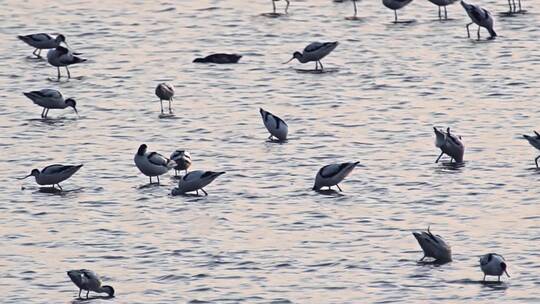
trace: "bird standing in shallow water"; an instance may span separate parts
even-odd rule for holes
[[[174,93],[174,87],[171,85],[167,83],[161,83],[156,87],[155,92],[156,96],[160,99],[161,111],[162,115],[164,113],[163,108],[162,101],[164,100],[168,100],[169,102],[169,113],[172,114],[171,103],[173,99]]]
[[[288,61],[283,64],[286,64],[295,59],[302,63],[306,63],[312,61],[316,62],[315,70],[318,71],[318,65],[320,65],[320,70],[323,71],[323,66],[320,60],[326,56],[334,50],[337,46],[339,42],[327,42],[323,43],[317,42],[313,42],[304,48],[302,53],[298,52],[294,52],[293,57]]]
[[[175,161],[177,165],[174,168],[175,172],[175,176],[178,176],[178,171],[185,170],[186,175],[187,173],[187,169],[191,166],[192,162],[190,153],[189,152],[184,150],[178,149],[173,152],[170,157],[171,160]]]
[[[180,180],[177,188],[172,189],[172,195],[177,195],[184,194],[188,192],[196,191],[197,195],[199,194],[198,191],[201,190],[205,195],[209,195],[203,188],[212,182],[221,175],[225,174],[225,172],[218,172],[197,170],[196,171],[192,171],[183,176]]]
[[[71,78],[68,66],[74,64],[84,62],[87,60],[74,55],[69,49],[59,46],[55,48],[48,51],[47,56],[47,62],[53,66],[57,67],[58,74],[57,75],[57,79],[60,80],[61,76],[60,71],[60,67],[65,67],[68,75],[68,79]]]
[[[454,3],[458,1],[459,0],[428,0],[432,3],[438,6],[438,15],[440,20],[442,19],[441,8],[442,6],[444,9],[444,19],[448,19],[447,14],[447,6]]]
[[[75,165],[77,166],[70,165],[66,165],[54,164],[44,168],[40,171],[37,169],[33,169],[30,174],[20,179],[24,179],[34,175],[37,184],[42,185],[51,185],[51,188],[56,188],[53,186],[58,185],[59,189],[63,190],[59,183],[69,178],[79,170],[83,165]]]
[[[466,26],[468,38],[470,38],[469,26],[474,23],[478,25],[477,38],[480,41],[480,31],[481,27],[486,28],[490,35],[489,39],[493,39],[498,36],[493,29],[493,25],[494,21],[491,15],[487,10],[476,5],[469,4],[461,0],[461,4],[473,22],[467,24]]]
[[[24,92],[23,94],[30,99],[36,104],[44,108],[41,114],[41,118],[46,118],[48,114],[49,109],[63,109],[67,107],[72,107],[78,116],[78,112],[76,108],[76,101],[72,98],[68,98],[64,100],[63,96],[59,91],[51,89],[43,89],[39,91]]]
[[[137,167],[144,175],[148,176],[150,180],[150,184],[152,184],[152,178],[153,176],[157,177],[157,184],[159,185],[160,181],[159,176],[164,174],[177,165],[176,162],[169,159],[156,152],[147,152],[147,144],[142,144],[135,155],[134,160]]]
[[[507,271],[507,265],[504,258],[500,255],[493,253],[488,253],[479,259],[481,270],[483,271],[484,275],[483,281],[486,282],[486,275],[494,276],[498,276],[498,282],[500,282],[500,278],[503,273],[510,277]]]
[[[219,53],[215,53],[217,54],[212,54],[202,58],[198,58],[194,59],[193,63],[207,63],[226,64],[231,64],[236,63],[239,61],[242,56],[241,55],[233,54]]]
[[[433,235],[430,231],[428,226],[427,232],[413,232],[414,236],[418,242],[424,253],[424,256],[419,260],[422,261],[427,257],[434,258],[436,262],[443,263],[449,262],[452,260],[451,255],[451,249],[449,245],[438,235]]]
[[[323,187],[327,187],[330,191],[332,186],[336,186],[341,192],[342,190],[338,184],[346,177],[350,174],[355,167],[360,163],[358,162],[346,162],[348,163],[334,164],[326,165],[319,170],[316,176],[315,183],[312,190],[319,191]]]
[[[107,293],[109,297],[114,297],[115,291],[113,287],[108,285],[103,285],[99,276],[94,272],[90,270],[84,269],[74,270],[67,271],[67,274],[70,278],[73,283],[79,288],[79,292],[78,297],[80,299],[82,290],[87,290],[86,299],[88,299],[89,293],[91,291],[99,293]]]
[[[271,14],[277,15],[275,2],[280,0],[272,0],[273,8],[273,13]],[[288,10],[290,3],[290,1],[289,0],[285,0],[286,4],[285,11],[284,9],[285,14],[288,14]]]
[[[531,145],[537,149],[540,150],[540,135],[538,132],[534,131],[532,132],[534,132],[536,136],[523,135],[523,136],[529,143]],[[539,168],[538,161],[538,160],[540,157],[540,155],[535,158],[535,163],[537,168]]]
[[[25,35],[23,36],[21,35],[17,36],[20,40],[35,48],[32,54],[36,56],[36,58],[41,58],[41,49],[50,49],[58,47],[63,42],[68,46],[64,35],[60,34],[54,38],[49,35],[45,33],[38,33],[36,34]]]
[[[394,24],[398,22],[397,10],[402,8],[411,2],[413,1],[411,0],[383,0],[383,5],[390,9],[394,10],[395,18]]]

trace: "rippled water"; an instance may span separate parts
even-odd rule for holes
[[[533,161],[538,153],[520,136],[537,128],[540,60],[538,3],[523,0],[529,13],[510,18],[496,17],[497,40],[477,42],[466,38],[465,24],[469,21],[459,4],[448,7],[450,21],[438,22],[436,7],[426,1],[416,1],[398,13],[400,18],[417,20],[410,24],[391,24],[394,15],[378,1],[359,1],[359,21],[344,20],[352,14],[352,4],[327,1],[293,1],[287,17],[271,18],[260,15],[271,10],[271,1],[181,1],[174,3],[60,1],[55,4],[39,1],[4,1],[0,16],[0,98],[1,157],[0,220],[0,291],[3,303],[60,303],[74,300],[78,292],[65,273],[67,269],[92,268],[117,290],[117,297],[102,303],[317,303],[416,302],[536,303],[540,301],[538,174]],[[161,186],[143,187],[148,181],[133,164],[133,156],[141,142],[168,156],[176,147],[191,150],[195,168],[228,171],[207,188],[209,197],[169,196],[176,180],[164,176]],[[16,39],[16,35],[38,32],[63,32],[71,46],[90,60],[70,70],[75,78],[68,82],[51,82],[57,71],[45,62],[27,58],[33,50]],[[14,180],[51,163],[84,164],[84,168],[62,185],[66,191],[59,195],[41,192],[33,180]],[[411,232],[429,226],[452,245],[454,262],[440,266],[417,264],[422,254]],[[451,127],[466,143],[465,165],[458,169],[434,162],[439,152],[434,146],[433,127]],[[362,163],[342,184],[343,193],[320,194],[310,190],[317,170],[327,163],[358,160]],[[293,52],[316,40],[341,42],[339,47],[323,61],[328,74],[299,73],[296,69],[313,68],[313,63],[281,65]],[[46,121],[39,119],[40,109],[22,95],[23,91],[54,87],[77,99],[80,119],[70,110],[51,110]],[[506,256],[511,277],[499,285],[482,285],[477,256],[493,251]],[[289,123],[290,139],[286,144],[269,143],[258,112],[259,106],[277,114]],[[176,87],[175,118],[160,119],[154,88],[159,81],[168,81]],[[244,56],[236,66],[193,65],[193,58],[215,52],[235,52]],[[484,0],[482,5],[495,13],[507,10],[506,1]]]

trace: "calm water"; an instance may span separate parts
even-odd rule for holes
[[[533,167],[537,152],[520,136],[537,128],[540,60],[538,3],[523,1],[529,13],[511,18],[496,17],[497,40],[477,42],[466,38],[465,24],[469,21],[459,3],[448,8],[451,21],[437,22],[437,8],[426,1],[416,1],[398,13],[402,19],[416,19],[416,23],[393,25],[393,13],[377,1],[359,1],[359,22],[343,19],[352,14],[352,4],[319,0],[292,2],[289,17],[269,18],[260,15],[271,10],[271,1],[181,1],[174,3],[59,1],[55,4],[41,1],[3,1],[0,13],[0,94],[1,198],[0,213],[0,292],[3,303],[66,303],[74,300],[78,292],[64,272],[69,269],[91,268],[118,291],[116,299],[90,301],[94,303],[413,303],[423,302],[540,303],[540,209],[538,205],[539,172]],[[191,150],[195,169],[223,170],[228,172],[206,188],[209,197],[170,197],[175,180],[163,176],[162,186],[143,187],[149,180],[134,167],[133,156],[141,142],[168,156],[176,147]],[[49,80],[57,72],[45,62],[26,58],[33,51],[14,36],[37,32],[62,32],[73,48],[90,60],[69,70],[76,79],[58,84]],[[40,192],[33,180],[18,181],[14,179],[52,163],[84,164],[83,169],[62,185],[67,191],[60,195]],[[411,232],[429,226],[451,244],[455,261],[440,267],[416,263],[422,254]],[[433,163],[439,152],[434,146],[433,126],[450,126],[466,143],[465,166],[457,169]],[[342,185],[344,192],[324,195],[310,191],[316,171],[324,164],[354,160],[362,163]],[[22,95],[23,91],[52,87],[77,100],[81,116],[78,120],[71,109],[50,111],[48,121],[39,119],[41,110]],[[339,40],[340,46],[323,61],[328,74],[299,73],[296,69],[313,68],[314,63],[281,65],[309,42]],[[499,285],[482,286],[478,255],[494,251],[507,257],[511,277]],[[285,144],[269,143],[257,108],[263,107],[288,121],[291,139]],[[160,119],[154,88],[159,81],[168,81],[176,87],[174,119]],[[244,56],[238,65],[218,66],[192,64],[193,58],[215,52],[236,52]],[[506,0],[484,0],[482,5],[495,13],[507,10]]]

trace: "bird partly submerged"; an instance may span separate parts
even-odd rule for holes
[[[492,276],[498,276],[498,282],[500,282],[500,278],[503,273],[510,277],[507,271],[507,264],[505,260],[501,255],[494,253],[489,253],[482,256],[479,261],[481,269],[484,274],[483,280],[485,283],[487,275]]]
[[[337,186],[340,192],[343,190],[339,187],[339,183],[345,179],[353,170],[360,162],[345,162],[347,163],[333,164],[327,165],[321,168],[316,175],[315,182],[313,190],[319,191],[323,187],[327,187],[330,191],[332,186]]]
[[[469,4],[464,1],[461,1],[461,4],[467,13],[470,18],[471,18],[472,22],[467,24],[466,26],[468,38],[470,38],[469,26],[474,23],[478,25],[477,40],[480,40],[480,31],[481,27],[486,28],[490,35],[489,39],[494,39],[497,35],[493,28],[494,23],[493,18],[490,12],[483,8],[477,5]]]
[[[90,270],[84,269],[79,270],[73,270],[67,271],[67,274],[71,280],[79,289],[78,299],[82,298],[81,297],[81,293],[83,290],[87,290],[86,299],[88,299],[90,291],[98,293],[107,293],[109,297],[114,297],[115,291],[113,287],[108,285],[102,285],[102,282],[99,276],[94,272]]]
[[[76,108],[76,103],[75,99],[71,98],[64,99],[62,95],[59,91],[52,89],[41,89],[43,90],[36,91],[24,92],[23,94],[27,97],[32,100],[34,104],[41,106],[43,109],[41,116],[42,118],[46,118],[50,109],[64,109],[71,106],[78,116],[78,112]]]
[[[288,126],[282,119],[275,115],[261,108],[260,109],[260,113],[262,117],[264,125],[270,134],[271,135],[267,138],[271,140],[274,136],[278,141],[285,141],[287,138],[288,130]]]
[[[205,195],[209,195],[203,188],[210,184],[212,182],[218,177],[226,173],[224,172],[205,171],[199,170],[195,170],[197,171],[192,171],[183,176],[180,180],[177,188],[172,189],[172,195],[180,195],[184,194],[188,192],[196,191],[198,196],[200,189]]]
[[[529,142],[529,144],[538,150],[540,150],[540,134],[536,131],[532,131],[535,133],[535,136],[525,135],[522,136]],[[538,161],[538,160],[540,157],[540,155],[535,158],[535,163],[537,168],[539,168]]]
[[[446,263],[452,261],[451,254],[451,248],[439,235],[435,235],[430,232],[430,228],[428,226],[427,232],[413,232],[414,236],[418,242],[424,253],[424,256],[419,260],[422,261],[427,257],[434,258],[436,263]]]
[[[318,71],[318,65],[320,65],[320,70],[323,71],[323,66],[320,60],[332,52],[337,46],[339,42],[325,42],[324,43],[318,42],[314,42],[305,47],[302,53],[297,51],[293,53],[293,57],[283,64],[286,64],[295,59],[302,63],[305,63],[313,61],[316,62],[315,70]]]
[[[31,46],[35,48],[32,54],[36,56],[36,58],[41,58],[41,49],[50,49],[58,47],[62,42],[69,47],[67,43],[64,35],[60,34],[54,38],[48,34],[44,33],[35,33],[37,34],[21,35],[17,36],[20,40]]]
[[[20,179],[24,179],[34,175],[37,184],[42,185],[50,185],[54,189],[56,184],[60,190],[63,190],[59,183],[69,178],[79,170],[83,165],[67,165],[53,164],[55,165],[50,165],[42,169],[41,171],[37,169],[33,169],[30,174]]]
[[[217,54],[212,54],[205,57],[198,58],[194,59],[193,63],[206,63],[225,64],[233,64],[238,62],[242,56],[241,55],[233,54],[219,53],[215,53]]]
[[[449,127],[447,128],[447,132],[440,130],[435,127],[433,127],[436,137],[435,142],[435,146],[441,149],[441,153],[434,163],[437,163],[444,153],[451,157],[451,163],[453,159],[457,163],[463,163],[464,149],[465,149],[460,136],[457,136],[451,133]]]
[[[60,67],[65,67],[66,71],[67,71],[68,79],[71,78],[70,72],[68,68],[69,65],[85,62],[86,59],[79,57],[69,49],[61,46],[55,48],[48,51],[47,55],[47,59],[48,63],[57,68],[57,79],[60,80],[61,76]]]

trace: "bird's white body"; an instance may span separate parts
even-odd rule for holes
[[[478,39],[480,39],[480,27],[486,28],[490,34],[490,37],[493,38],[497,36],[497,35],[493,29],[494,22],[490,12],[483,8],[477,5],[469,4],[464,1],[460,1],[463,7],[473,22],[479,26],[478,31]],[[467,26],[468,37],[470,37],[469,28],[470,22]]]
[[[55,165],[50,165],[44,168],[40,171],[37,169],[33,169],[31,173],[22,179],[32,176],[34,176],[37,184],[42,185],[50,185],[54,187],[54,185],[58,185],[61,190],[59,183],[69,178],[79,170],[83,165],[78,165],[74,166],[70,165],[66,165],[54,164]]]
[[[99,276],[94,272],[90,270],[84,269],[78,270],[71,270],[66,273],[70,278],[73,283],[79,288],[79,298],[82,290],[88,290],[86,297],[88,299],[88,293],[91,291],[99,293],[107,293],[110,297],[114,296],[114,289],[110,286],[102,286],[102,282]]]
[[[187,169],[192,165],[192,161],[190,153],[187,151],[179,149],[177,149],[171,154],[170,159],[176,162],[176,166],[174,168],[175,171],[178,171],[185,170],[187,174]]]
[[[161,111],[162,114],[163,112],[163,108],[162,101],[165,100],[169,101],[169,112],[172,113],[171,104],[175,91],[174,93],[174,88],[171,84],[165,83],[161,83],[156,87],[155,92],[156,96],[160,99]]]
[[[442,154],[446,154],[458,163],[463,162],[464,150],[465,149],[460,137],[450,133],[450,128],[447,128],[447,133],[434,127],[434,131],[436,136],[435,142],[435,146],[441,149],[442,153],[437,159],[436,162],[439,160]]]
[[[500,255],[494,253],[490,253],[482,256],[479,261],[481,269],[484,274],[484,282],[487,275],[492,276],[498,276],[498,280],[500,281],[500,277],[504,272],[509,277],[507,270],[507,265],[504,258]]]
[[[338,184],[345,179],[360,162],[347,162],[349,163],[333,164],[327,165],[321,168],[318,172],[315,179],[315,184],[312,190],[319,190],[323,187],[329,187],[336,186],[340,189]]]
[[[175,166],[176,166],[176,162],[167,158],[156,152],[147,152],[147,146],[144,144],[139,147],[137,152],[134,157],[134,161],[138,169],[145,175],[150,177],[150,183],[151,181],[151,177],[158,177],[158,184],[159,182],[159,176],[166,173]]]
[[[439,235],[435,235],[430,232],[428,227],[427,232],[413,232],[414,236],[418,242],[424,253],[424,257],[422,257],[421,262],[424,258],[429,257],[434,258],[438,262],[444,263],[452,260],[451,255],[451,248]]]
[[[173,195],[184,194],[188,192],[196,191],[201,190],[207,195],[203,188],[215,180],[219,176],[226,172],[218,172],[197,170],[196,171],[192,171],[183,176],[180,180],[177,188],[173,189],[172,193]]]
[[[60,67],[65,67],[69,78],[70,78],[70,72],[67,66],[87,61],[85,59],[77,56],[71,51],[67,48],[60,46],[57,47],[49,50],[47,54],[47,59],[48,63],[57,68],[58,74],[58,80],[61,77],[60,72]]]
[[[271,113],[264,110],[264,109],[260,108],[260,113],[262,117],[264,125],[270,134],[270,137],[275,136],[278,140],[283,141],[287,139],[288,131],[288,125],[280,118],[276,116]]]

